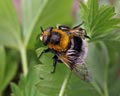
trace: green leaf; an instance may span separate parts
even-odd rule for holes
[[[20,29],[16,14],[15,9],[13,5],[13,4],[12,0],[4,1],[5,0],[0,0],[0,22],[1,20],[0,27],[0,44],[5,45],[11,47],[18,48],[18,47],[20,43],[21,38],[19,37],[21,36]]]
[[[119,86],[118,82],[116,83],[118,84],[112,83],[116,81],[115,77],[116,71],[118,67],[117,60],[119,59],[118,54],[120,46],[119,47],[120,41],[120,34],[119,29],[117,32],[116,29],[119,28],[118,24],[120,24],[120,20],[119,18],[115,18],[115,12],[114,7],[113,7],[109,5],[105,5],[99,6],[97,2],[97,0],[88,0],[87,4],[81,3],[81,11],[80,9],[81,15],[81,19],[85,22],[84,26],[88,34],[91,35],[91,42],[93,41],[97,43],[91,44],[89,46],[89,50],[87,60],[86,60],[93,77],[93,81],[92,83],[98,93],[102,96],[115,96],[119,95],[119,93],[117,89],[119,89],[118,85]],[[99,41],[103,41],[102,43],[98,43]],[[113,92],[114,87],[115,89]],[[96,5],[96,6],[94,5],[95,3]],[[104,45],[103,43],[104,41]],[[116,63],[117,65],[115,65]],[[118,86],[116,86],[117,84]]]
[[[57,65],[57,68],[62,68],[62,70],[60,71],[61,70],[56,70],[58,71],[54,74],[51,74],[52,69],[51,66],[48,70],[48,67],[47,67],[48,71],[46,70],[41,70],[40,75],[41,80],[40,81],[38,85],[37,86],[37,87],[40,91],[40,93],[45,94],[43,95],[56,96],[60,94],[60,93],[63,94],[65,93],[63,92],[59,92],[61,91],[61,88],[65,78],[67,78],[67,76],[66,71],[65,71],[61,71],[64,70],[64,67],[63,66],[59,67]],[[42,67],[46,67],[46,66],[42,66]],[[64,92],[65,89],[67,88],[63,89]],[[68,83],[68,81],[65,82]],[[62,77],[61,75],[62,73]],[[42,79],[43,77],[43,81]]]
[[[41,18],[38,20],[41,21],[37,23],[40,24],[37,26],[41,26],[40,25],[44,27],[52,26],[56,26],[56,24],[68,23],[66,24],[72,23],[71,20],[72,22],[71,15],[71,11],[73,0],[61,0],[57,1],[55,0],[51,0],[53,1],[48,1],[47,5],[44,10],[42,14],[41,13]],[[63,6],[63,4],[66,4],[66,6]],[[58,8],[55,8],[56,7]],[[50,10],[47,10],[48,9]]]
[[[3,92],[6,87],[10,82],[12,80],[16,73],[18,64],[17,65],[16,58],[17,57],[13,51],[7,52],[7,56],[5,50],[4,51],[4,47],[1,46],[0,51],[0,56],[1,60],[0,67],[1,65],[0,69],[1,67],[0,71],[1,69],[0,76],[0,92],[3,93]]]
[[[4,80],[5,70],[6,65],[6,61],[4,60],[6,60],[6,56],[5,51],[3,46],[0,46],[0,63],[1,61],[0,66],[0,94],[2,94],[3,88],[2,83],[3,85]]]
[[[29,41],[32,33],[35,26],[38,21],[38,19],[39,19],[42,12],[44,8],[48,1],[49,0],[33,0],[35,1],[31,0],[27,1],[28,0],[22,0],[22,18],[23,16],[22,20],[23,34],[23,36],[25,40],[24,39],[26,47],[27,45],[27,44]]]
[[[98,39],[100,37],[104,36],[104,35],[109,33],[114,30],[118,27],[118,24],[120,24],[120,20],[119,18],[115,18],[114,15],[115,15],[115,11],[113,7],[108,5],[99,6],[98,3],[98,1],[96,0],[88,0],[88,1],[86,4],[82,3],[81,3],[80,7],[81,5],[81,11],[80,9],[81,15],[81,19],[85,22],[84,26],[85,24],[85,28],[87,32],[91,35],[92,40],[94,40],[94,41]]]
[[[96,17],[99,5],[98,7],[98,1],[96,0],[88,0],[87,6],[88,10],[88,23],[91,30],[92,26],[93,28],[94,22],[96,19]]]
[[[120,49],[119,51],[120,47],[120,44],[119,46],[120,42],[119,39],[117,42],[117,40],[114,36],[114,35],[118,35],[119,36],[115,31],[116,34],[113,34],[113,38],[110,39],[114,39],[116,40],[108,41],[109,40],[105,41],[105,42],[107,46],[107,48],[109,52],[110,61],[109,64],[109,68],[108,72],[109,70],[108,79],[108,84],[110,95],[111,96],[116,96],[120,94],[119,90],[120,88],[120,84],[119,86],[120,82],[120,77],[119,73],[120,67],[119,60],[120,54],[119,56]]]
[[[17,85],[13,83],[11,83],[11,88],[13,93],[14,92],[13,94],[12,92],[12,96],[23,96],[21,93],[21,91]],[[20,95],[17,95],[18,94]]]
[[[58,64],[57,69],[55,73],[55,74],[50,73],[53,71],[52,60],[51,54],[47,53],[44,55],[43,54],[40,60],[40,61],[44,63],[42,64],[41,64],[37,66],[36,65],[36,70],[38,70],[40,78],[39,79],[39,83],[37,84],[37,88],[38,88],[40,93],[42,94],[40,95],[45,94],[42,96],[46,95],[45,96],[49,95],[50,96],[56,96],[58,95],[60,90],[65,77],[67,73],[64,66],[66,65]],[[40,53],[40,49],[39,51],[36,52]],[[61,75],[62,73],[62,77]]]
[[[66,95],[71,96],[81,96],[79,95],[84,96],[99,96],[99,95],[96,90],[91,84],[92,83],[87,83],[83,81],[76,77],[76,75],[72,74],[66,89]]]
[[[40,57],[40,62],[41,60],[43,64],[39,64],[36,68],[38,70],[40,77],[39,83],[37,85],[37,89],[38,87],[40,94],[41,92],[41,96],[48,96],[46,95],[53,96],[62,96],[66,95],[71,96],[78,96],[78,94],[84,95],[87,96],[92,96],[97,94],[98,96],[98,94],[94,88],[92,87],[90,83],[83,82],[83,81],[79,79],[76,75],[72,74],[69,69],[65,69],[68,68],[63,64],[57,64],[57,68],[55,73],[53,74],[51,74],[51,72],[53,69],[52,63],[54,63],[50,60],[52,59],[52,55],[49,53],[44,54],[46,55],[42,55],[41,59]],[[41,52],[46,48],[42,47],[36,50],[38,57],[41,53]]]
[[[114,86],[113,84],[110,88],[110,96],[119,96],[120,94],[120,78],[114,81]]]
[[[15,51],[10,51],[10,53],[7,53],[10,55],[7,55],[7,59],[6,62],[7,60],[6,64],[4,76],[4,80],[2,84],[4,90],[5,87],[6,89],[6,87],[10,82],[16,74],[16,73],[18,66],[17,62],[18,58],[17,60],[18,56],[17,56]],[[9,65],[10,65],[10,66],[9,67]]]
[[[80,4],[81,10],[80,8],[81,15],[80,13],[81,18],[81,20],[82,18],[85,23],[85,27],[87,31],[87,32],[91,32],[91,28],[93,27],[94,21],[94,19],[95,21],[97,17],[95,16],[99,13],[97,13],[98,9],[98,1],[96,0],[88,0],[88,2],[86,4],[81,2]]]
[[[37,88],[36,87],[37,82],[38,84],[39,78],[39,73],[34,69],[36,68],[30,68],[30,70],[27,76],[26,77],[22,76],[21,77],[21,78],[18,85],[17,85],[13,83],[11,85],[12,90],[13,94],[12,92],[13,96],[41,96]]]
[[[93,80],[93,86],[97,86],[95,87],[96,89],[99,93],[99,94],[107,94],[105,93],[106,91],[106,85],[108,81],[107,77],[108,75],[108,70],[109,58],[106,46],[105,47],[104,43],[100,42],[101,43],[95,43],[97,44],[90,43],[89,46],[89,50],[87,58],[86,62],[87,60],[88,67],[91,73]],[[107,95],[103,95],[105,96]],[[107,90],[108,92],[108,89]]]
[[[38,58],[39,56],[42,52],[43,51],[48,48],[45,47],[41,47],[37,49],[36,52]]]

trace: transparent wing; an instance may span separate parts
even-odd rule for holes
[[[81,64],[76,64],[72,71],[74,73],[83,80],[87,82],[90,82],[91,81],[91,77],[88,71],[87,67],[85,63]]]
[[[80,63],[76,62],[77,60],[74,59],[76,58],[73,59],[68,59],[69,57],[64,54],[57,54],[57,55],[62,62],[75,74],[81,79],[87,82],[90,82],[91,81],[91,77],[88,71],[87,67],[85,63],[81,62]],[[79,59],[80,58],[76,57],[77,58]],[[78,60],[78,62],[79,61],[81,60]]]

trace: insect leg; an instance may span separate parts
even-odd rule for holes
[[[41,54],[40,54],[38,58],[40,59],[43,54],[50,51],[49,47],[48,49],[43,50]]]
[[[54,67],[52,72],[50,73],[55,73],[56,67],[58,61],[58,57],[55,55],[54,54],[53,61],[53,67]]]
[[[84,24],[84,20],[82,23],[72,28],[75,29],[80,28],[80,26]]]
[[[58,59],[59,58],[55,55],[54,54],[53,61],[53,67],[54,67],[52,72],[50,73],[55,73],[56,69],[57,62],[63,63],[62,62],[62,61]]]
[[[85,35],[86,38],[91,39],[89,36]]]
[[[86,30],[83,29],[85,34],[84,37],[90,39],[91,39],[87,34]]]

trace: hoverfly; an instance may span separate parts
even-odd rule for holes
[[[54,73],[56,69],[56,66],[57,62],[61,62],[65,64],[72,72],[79,76],[82,80],[86,81],[90,81],[91,78],[90,77],[87,67],[85,63],[85,59],[87,54],[87,43],[85,39],[86,38],[90,38],[87,35],[86,31],[80,27],[81,25],[81,24],[71,28],[67,26],[61,25],[60,25],[55,28],[51,27],[49,27],[44,30],[41,27],[42,34],[40,35],[40,39],[43,43],[44,45],[48,47],[48,49],[44,50],[40,55],[39,57],[41,57],[43,53],[49,52],[50,51],[54,53],[53,61],[53,65],[54,69],[53,69],[52,73]]]

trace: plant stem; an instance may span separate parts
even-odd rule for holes
[[[26,76],[28,72],[28,67],[27,58],[26,51],[25,47],[21,46],[20,50],[22,63],[23,75]]]
[[[99,87],[95,81],[90,83],[92,84],[92,85],[100,95],[100,96],[104,96],[104,95]]]
[[[62,85],[61,88],[60,93],[59,91],[59,96],[64,96],[65,92],[65,90],[69,81],[71,74],[71,72],[69,72],[64,80]]]
[[[105,82],[104,87],[104,96],[109,96],[108,91],[107,82]]]
[[[106,64],[106,65],[105,76],[104,74],[105,78],[104,76],[105,80],[104,85],[104,94],[105,96],[109,96],[108,87],[107,82],[108,84],[108,76],[107,78],[108,74],[109,63]],[[108,55],[108,51],[106,51],[107,53]],[[109,60],[107,61],[109,62]],[[103,44],[104,44],[104,43],[103,42]],[[105,45],[105,47],[106,47],[106,46]],[[107,49],[106,48],[106,50],[107,50]]]

